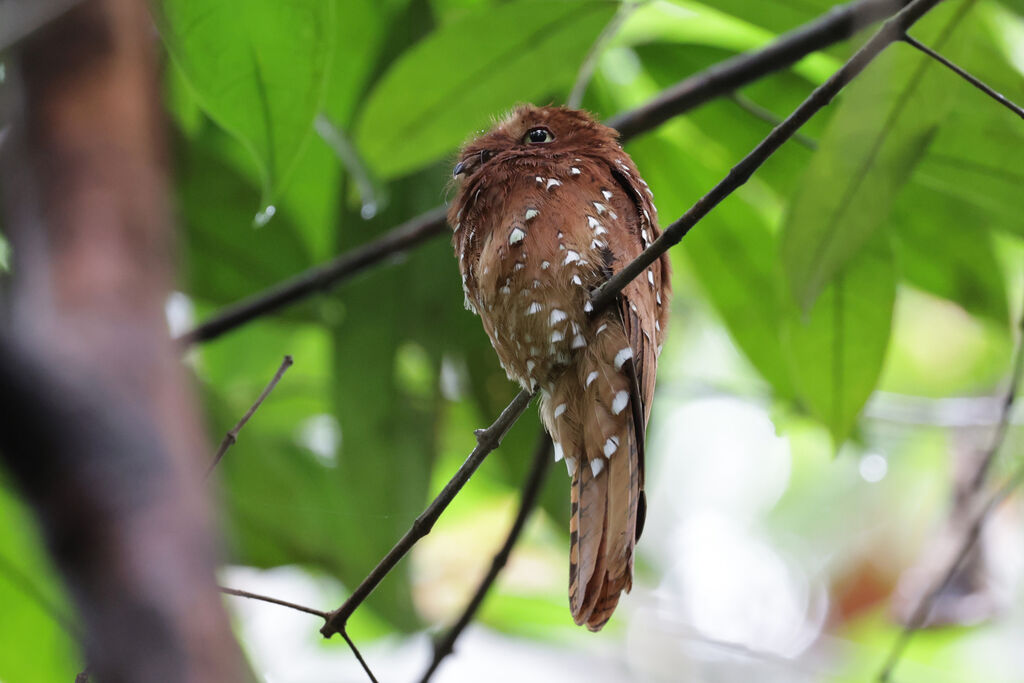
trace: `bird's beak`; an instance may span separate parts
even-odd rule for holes
[[[466,170],[467,165],[465,161],[460,160],[455,166],[453,170],[453,178],[457,177]]]

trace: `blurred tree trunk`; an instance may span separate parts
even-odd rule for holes
[[[0,382],[10,407],[0,418],[0,455],[41,521],[52,553],[78,606],[90,668],[99,681],[235,681],[247,678],[214,582],[216,556],[202,484],[200,459],[208,455],[193,396],[163,316],[175,269],[155,34],[144,3],[133,0],[89,0],[22,41],[14,51],[5,98],[13,124],[0,155],[5,227],[13,240],[14,276],[7,294],[7,320],[0,338]]]

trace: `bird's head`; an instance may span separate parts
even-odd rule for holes
[[[619,149],[616,131],[597,122],[586,112],[565,107],[521,105],[487,132],[465,145],[453,170],[453,177],[470,177],[487,166],[515,160],[547,160],[569,155],[596,154],[613,148]]]

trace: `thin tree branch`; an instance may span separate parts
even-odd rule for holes
[[[668,228],[653,244],[591,295],[595,313],[610,304],[626,285],[672,246],[678,243],[693,226],[728,195],[743,184],[757,168],[788,139],[815,113],[830,102],[833,97],[871,62],[885,47],[902,38],[908,28],[942,0],[914,0],[893,17],[825,83],[814,91],[790,116],[777,127],[717,185]],[[523,389],[489,428],[477,431],[478,444],[461,468],[424,512],[417,518],[412,527],[361,583],[345,603],[329,614],[327,623],[320,631],[326,638],[343,629],[350,616],[417,541],[428,533],[440,515],[488,454],[500,443],[501,438],[530,403],[531,394]]]
[[[325,291],[387,258],[417,245],[446,230],[446,207],[440,206],[413,218],[375,240],[353,249],[326,263],[303,272],[268,289],[227,307],[191,331],[179,336],[177,340],[183,347],[211,340],[250,321],[301,300],[314,293]]]
[[[682,81],[641,107],[612,118],[607,123],[618,130],[623,142],[655,128],[666,121],[769,74],[787,67],[809,54],[849,38],[862,28],[894,14],[908,0],[858,0],[835,8],[813,21],[785,34],[765,48],[736,56]],[[377,239],[229,306],[177,339],[184,346],[209,341],[253,320],[301,300],[314,293],[328,290],[378,262],[422,243],[446,230],[445,207],[441,206],[430,210],[393,229]]]
[[[738,92],[731,93],[730,99],[739,107],[756,118],[774,127],[778,125],[782,122],[782,118]],[[809,149],[813,150],[817,149],[818,145],[817,141],[804,134],[798,132],[793,135],[793,140]]]
[[[841,89],[866,68],[887,46],[903,38],[907,29],[942,0],[915,0],[890,19],[837,71],[824,83],[813,91],[803,102],[727,174],[725,178],[700,199],[681,217],[666,228],[660,237],[634,260],[592,293],[591,300],[596,312],[611,304],[623,287],[635,278],[671,247],[678,243],[697,222],[734,191],[745,183],[758,168],[811,117],[830,102]]]
[[[454,625],[442,636],[434,640],[432,660],[421,678],[421,683],[427,683],[445,657],[453,653],[455,642],[474,617],[497,577],[508,561],[509,556],[537,502],[550,462],[551,440],[548,434],[542,429],[535,452],[532,466],[523,487],[519,510],[502,547],[494,556],[489,570],[478,586],[477,590]]]
[[[326,619],[328,615],[324,611],[268,596],[228,587],[220,586],[218,590],[222,593],[238,597],[261,601],[278,605]]]
[[[347,631],[343,629],[341,632],[342,637],[347,643],[372,683],[378,683],[378,681],[352,639],[347,633]]]
[[[326,618],[327,623],[320,629],[323,636],[328,637],[344,629],[347,620],[381,581],[415,544],[419,539],[428,534],[439,517],[490,452],[497,448],[506,433],[528,406],[533,395],[523,389],[488,428],[476,431],[477,445],[461,467],[436,498],[414,522],[412,526],[340,607],[328,614]]]
[[[914,633],[927,623],[936,600],[952,583],[965,565],[972,551],[979,541],[984,526],[992,512],[1003,502],[1024,479],[1024,465],[1022,465],[982,507],[970,526],[957,553],[939,581],[920,601],[893,646],[878,676],[878,681],[884,683],[889,681]],[[1005,441],[1012,411],[1024,370],[1024,310],[1018,324],[1020,333],[1014,355],[1013,368],[1009,387],[1002,403],[1000,416],[990,445],[985,453],[971,482],[969,496],[976,500],[979,495],[992,463]]]
[[[763,49],[741,54],[717,64],[684,80],[661,93],[650,102],[635,110],[613,118],[606,123],[618,130],[625,140],[655,128],[675,116],[793,64],[807,55],[849,38],[861,29],[891,16],[907,4],[907,0],[863,0],[836,7],[820,17],[783,35]]]
[[[959,550],[940,581],[924,596],[893,646],[877,678],[880,683],[888,683],[913,635],[927,620],[937,597],[946,590],[960,572],[980,538],[983,529],[991,514],[1024,480],[1024,467],[1020,467],[986,503],[975,517],[966,534]]]
[[[906,34],[902,40],[943,65],[958,75],[972,85],[1014,113],[1024,120],[1024,109],[1019,106],[965,70],[932,49]]]
[[[279,599],[274,597],[228,587],[219,586],[220,593],[270,603],[297,611],[320,617],[326,621],[329,616],[327,612],[299,604]],[[357,647],[346,631],[342,629],[341,634],[347,643],[372,683],[379,683]]]
[[[240,431],[246,424],[280,381],[284,374],[293,363],[292,355],[285,355],[281,364],[273,377],[253,404],[232,429],[227,432],[204,476],[209,477],[213,470],[223,457],[227,450],[236,443]]]

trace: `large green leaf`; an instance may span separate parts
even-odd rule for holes
[[[596,36],[615,12],[615,4],[601,1],[562,0],[558,2],[518,0],[487,11],[475,11],[443,26],[400,57],[372,91],[355,128],[355,141],[364,158],[380,177],[392,177],[414,170],[454,150],[468,135],[517,102],[549,97],[571,85],[583,58]]]
[[[956,82],[942,66],[906,45],[895,45],[886,50],[848,89],[807,169],[804,180],[791,205],[782,236],[781,253],[792,294],[805,311],[836,274],[863,247],[888,216],[894,199],[939,129],[956,92]],[[952,32],[972,2],[939,7],[914,33],[955,59],[966,41]]]
[[[248,0],[243,3],[227,0],[163,0],[159,5],[158,22],[169,51],[196,94],[199,104],[211,118],[231,133],[251,152],[260,169],[265,203],[274,201],[312,131],[312,121],[320,106],[334,37],[335,0]]]
[[[903,277],[919,288],[955,302],[974,315],[991,320],[1002,326],[1008,325],[1007,293],[1004,276],[998,262],[984,215],[978,208],[957,197],[911,183],[902,192],[893,210],[893,225],[899,265]]]
[[[792,307],[783,327],[782,337],[799,400],[809,412],[828,427],[837,448],[849,435],[864,404],[874,388],[880,375],[890,335],[896,288],[896,273],[887,236],[879,234],[834,278],[807,313]]]

